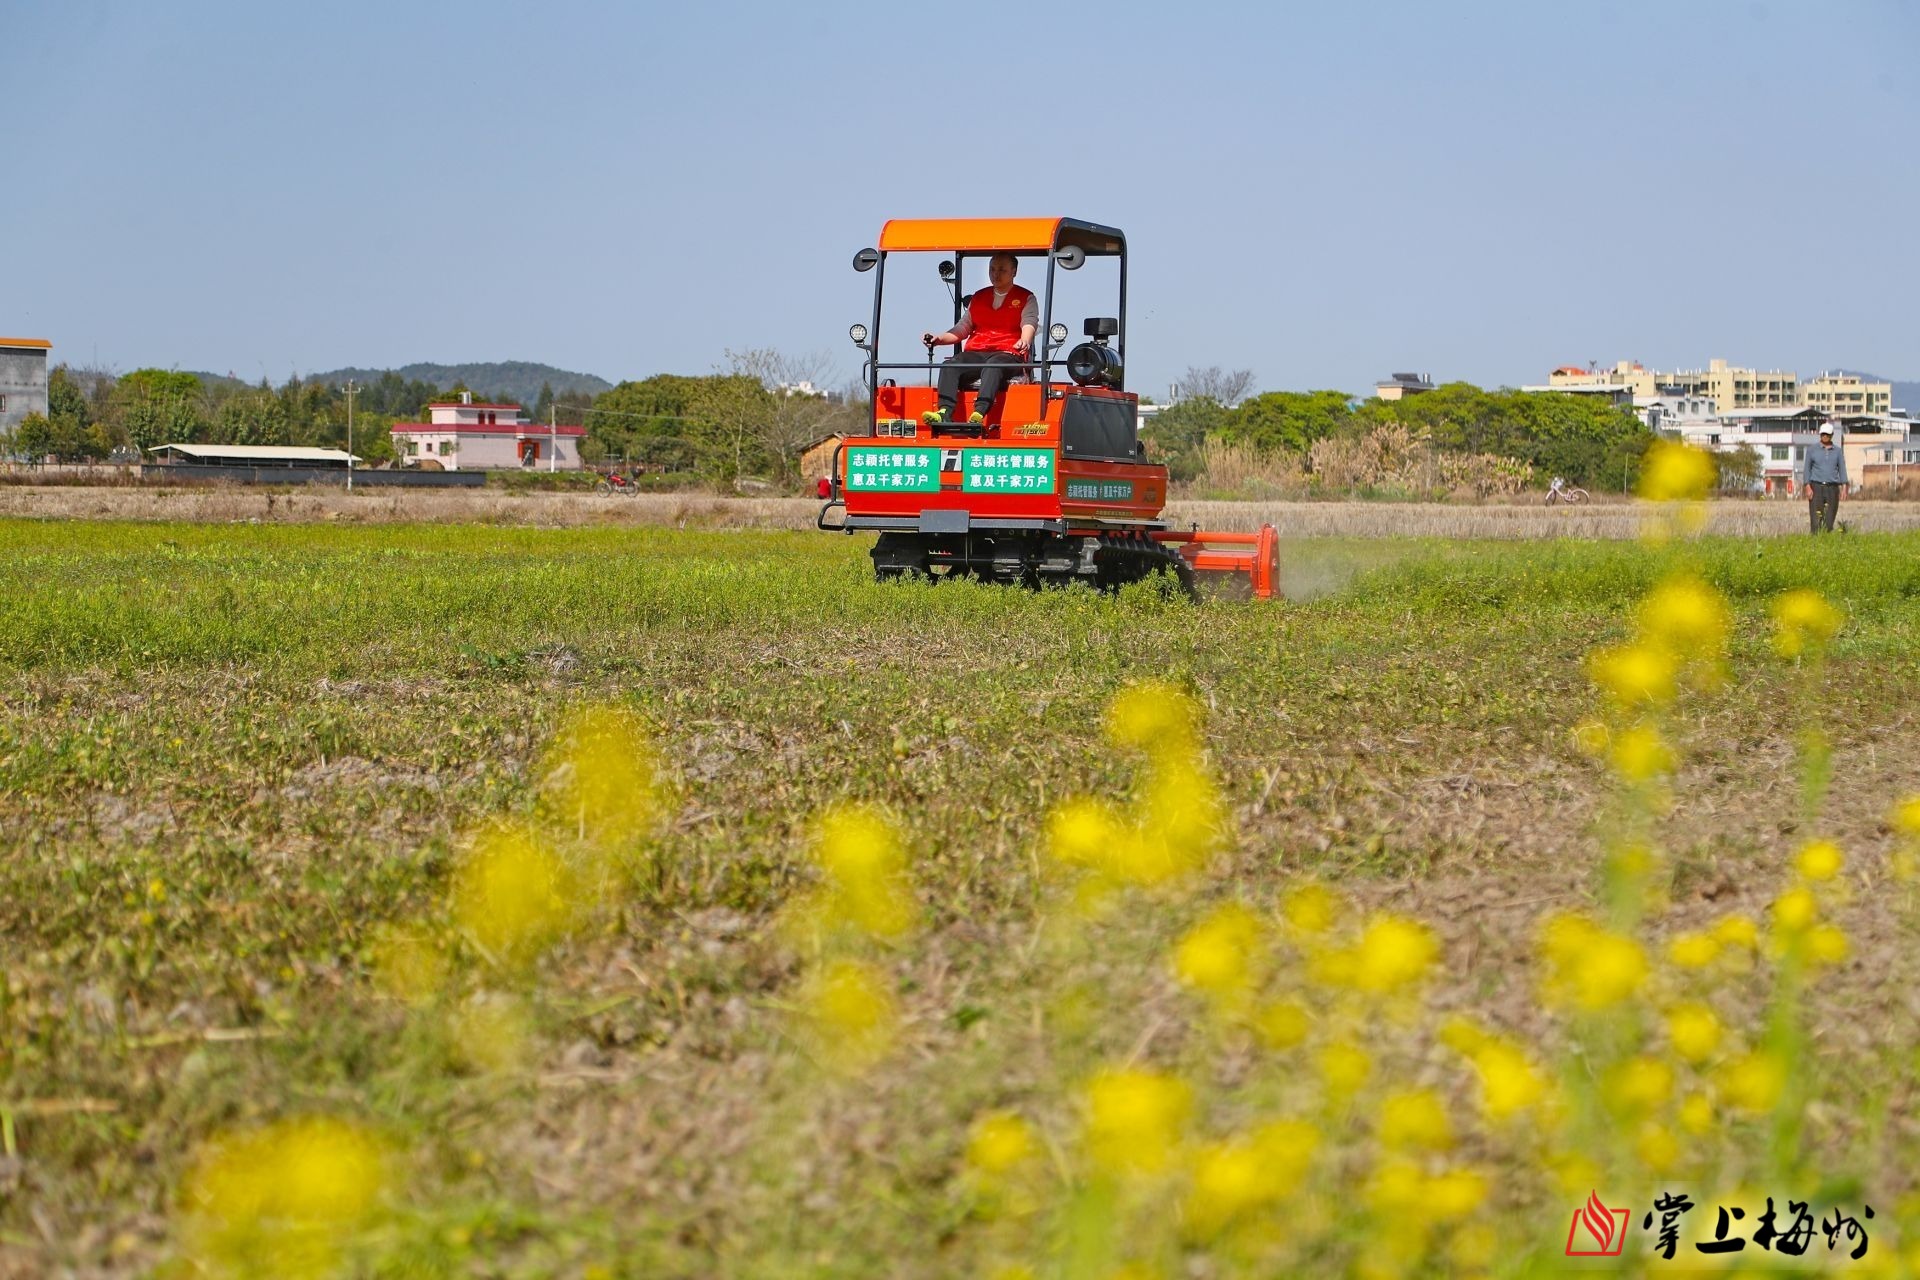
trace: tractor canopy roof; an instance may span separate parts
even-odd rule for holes
[[[1119,229],[1078,219],[1059,217],[1020,218],[894,219],[885,223],[878,246],[883,252],[904,251],[1009,252],[1044,253],[1071,246],[1080,248],[1089,256],[1120,255],[1125,253],[1125,238]]]

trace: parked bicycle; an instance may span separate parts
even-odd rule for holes
[[[1551,506],[1558,502],[1564,502],[1571,505],[1583,504],[1589,500],[1589,493],[1584,489],[1567,484],[1563,478],[1556,476],[1552,480],[1544,499],[1545,505]]]
[[[610,473],[595,488],[595,493],[603,495],[620,494],[624,496],[635,496],[640,488],[632,479],[618,473]]]

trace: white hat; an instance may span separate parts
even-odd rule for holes
[[[1826,435],[1830,435],[1835,432],[1831,424],[1823,424],[1819,429],[1819,434]]]

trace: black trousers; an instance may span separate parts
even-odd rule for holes
[[[1840,487],[1839,483],[1822,482],[1810,484],[1811,494],[1809,501],[1810,521],[1810,532],[1816,535],[1822,532],[1829,532],[1833,530],[1838,508]]]
[[[958,400],[962,387],[979,386],[975,409],[984,415],[989,412],[1008,381],[1020,369],[1006,367],[1023,365],[1026,361],[1015,353],[992,351],[980,352],[962,351],[944,362],[940,371],[938,384],[939,406],[951,419],[957,416]]]

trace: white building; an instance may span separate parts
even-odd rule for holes
[[[439,469],[581,469],[580,442],[585,433],[584,426],[552,426],[527,420],[518,404],[475,403],[465,394],[461,401],[429,404],[429,423],[400,423],[391,428],[395,443],[405,465],[437,464]]]

